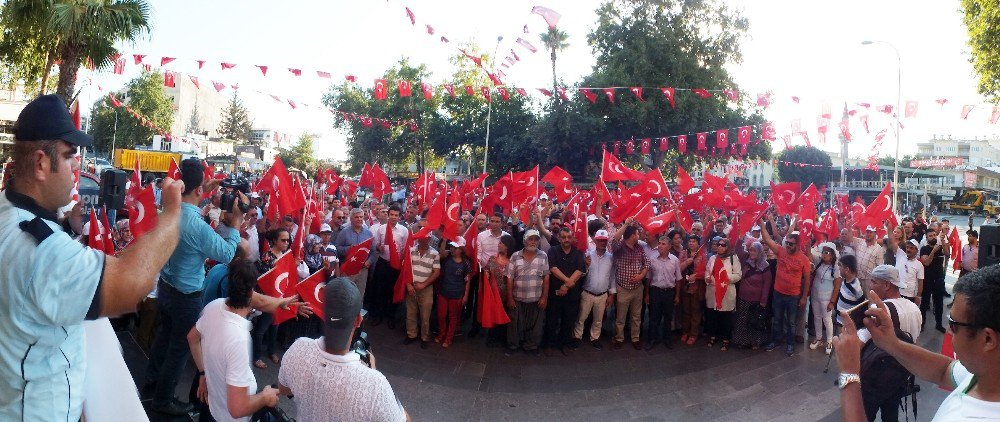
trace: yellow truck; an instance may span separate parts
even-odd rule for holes
[[[998,206],[997,201],[986,199],[986,194],[978,190],[967,190],[953,202],[945,204],[948,210],[956,214],[966,214],[973,215],[979,213],[986,215],[996,215]]]
[[[165,151],[141,150],[119,149],[115,149],[113,156],[113,166],[119,169],[130,171],[134,168],[136,159],[138,157],[141,172],[146,172],[165,173],[169,171],[171,160],[172,158],[179,166],[184,157],[181,153]]]

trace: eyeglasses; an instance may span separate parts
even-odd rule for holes
[[[955,321],[949,313],[948,318],[949,330],[953,333],[957,332],[957,327],[967,327],[971,329],[978,329],[984,327],[980,325]]]
[[[826,254],[830,254],[834,253],[831,251],[825,250],[821,253]]]
[[[785,242],[785,245],[789,247],[795,247],[797,244],[793,242]]]

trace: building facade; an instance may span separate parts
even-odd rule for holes
[[[218,129],[221,123],[223,114],[229,103],[229,99],[212,88],[209,81],[200,82],[201,87],[196,87],[188,76],[177,72],[174,88],[163,86],[164,93],[171,99],[174,121],[169,132],[176,134],[191,133],[201,133],[207,136],[218,136]]]

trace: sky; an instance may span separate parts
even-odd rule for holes
[[[123,54],[147,54],[146,62],[158,65],[160,56],[177,57],[165,69],[198,75],[204,89],[213,89],[207,79],[240,86],[239,94],[248,106],[256,128],[269,128],[296,135],[305,131],[319,135],[314,144],[317,157],[346,159],[345,135],[332,128],[332,115],[320,106],[322,95],[349,75],[356,75],[360,86],[369,87],[382,72],[403,57],[428,65],[435,83],[445,82],[455,69],[448,61],[461,43],[475,43],[488,53],[497,45],[502,57],[513,48],[523,60],[508,72],[507,84],[530,88],[551,85],[549,56],[543,52],[531,54],[514,43],[521,36],[538,46],[537,36],[547,28],[543,18],[529,13],[536,4],[561,12],[560,28],[569,34],[569,48],[559,56],[559,77],[573,85],[590,72],[594,60],[585,38],[595,25],[598,0],[469,0],[347,1],[298,0],[286,2],[258,0],[148,0],[152,7],[152,32],[134,44],[119,46]],[[837,152],[835,121],[826,144],[818,144],[815,121],[826,103],[837,121],[845,105],[863,111],[857,103],[895,104],[897,95],[897,63],[893,48],[884,43],[862,46],[862,40],[879,40],[899,49],[902,102],[918,101],[917,118],[902,118],[900,154],[916,153],[916,144],[941,133],[963,138],[996,137],[996,126],[987,123],[993,106],[976,93],[976,77],[969,62],[967,35],[957,0],[883,1],[727,0],[723,2],[749,19],[750,29],[742,45],[743,60],[728,67],[746,102],[757,97],[757,93],[771,91],[775,100],[764,116],[773,121],[779,135],[790,132],[792,120],[798,119],[816,147]],[[874,134],[893,123],[886,115],[871,111],[870,134],[852,120],[851,158],[871,156]],[[124,76],[104,72],[94,75],[95,85],[117,90],[138,70],[131,66]],[[892,154],[896,141],[892,129],[877,154]],[[285,103],[275,102],[268,93],[311,106],[292,109]],[[958,117],[963,104],[978,104],[966,121]],[[417,25],[412,27],[403,7],[412,9]],[[219,62],[237,63],[234,69],[221,71]],[[332,79],[317,78],[316,70],[332,73]],[[294,77],[287,68],[303,69],[303,77]],[[424,24],[434,26],[435,36],[428,36]],[[270,66],[266,77],[254,65]],[[198,70],[195,60],[207,60],[204,69]],[[90,88],[86,94],[95,99],[101,94]],[[636,137],[676,135],[636,133]],[[943,108],[933,100],[948,98]],[[628,86],[634,81],[621,81],[617,86]],[[452,43],[440,43],[442,34]],[[803,144],[797,136],[792,143]]]

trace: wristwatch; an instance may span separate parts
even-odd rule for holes
[[[838,380],[837,385],[841,390],[851,383],[856,382],[860,384],[860,378],[858,374],[840,373]]]

